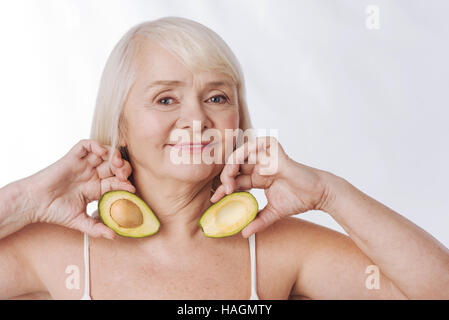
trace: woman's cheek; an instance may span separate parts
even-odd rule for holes
[[[239,117],[238,110],[232,111],[228,113],[221,113],[218,118],[214,119],[214,122],[218,128],[222,131],[226,129],[235,129],[239,127]]]
[[[159,141],[166,141],[168,137],[164,137],[165,133],[166,133],[169,126],[167,123],[167,119],[164,119],[164,117],[159,117],[149,114],[151,115],[143,115],[138,119],[139,123],[139,130],[146,139],[150,138],[156,143]]]
[[[223,125],[219,129],[221,136],[222,141],[221,148],[221,155],[222,155],[220,163],[225,163],[226,160],[234,150],[237,143],[237,132],[234,130],[238,130],[239,126],[238,125],[238,117],[228,117],[227,119],[223,119],[224,121],[220,124]]]
[[[233,113],[231,113],[227,119],[230,123],[232,123],[234,128],[238,128],[239,124],[239,113],[238,109],[235,109]]]

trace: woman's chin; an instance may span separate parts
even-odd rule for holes
[[[198,182],[214,176],[213,173],[214,173],[215,165],[199,164],[181,164],[172,167],[168,170],[167,175],[175,179],[181,180],[183,181]]]

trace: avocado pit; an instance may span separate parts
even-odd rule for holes
[[[110,208],[110,215],[112,219],[120,226],[124,228],[135,228],[143,224],[143,216],[141,211],[136,204],[129,200],[125,199],[119,199],[112,204]]]

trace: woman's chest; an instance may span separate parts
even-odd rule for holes
[[[105,260],[92,260],[90,273],[91,281],[91,298],[96,299],[139,299],[248,299],[251,292],[251,279],[249,261],[246,257],[229,260],[197,255],[193,257],[180,256],[169,261],[160,261],[146,258],[138,258],[115,261],[115,263]]]
[[[67,250],[63,253],[54,252],[48,259],[54,261],[49,269],[41,270],[48,290],[54,299],[79,299],[83,296],[86,280],[89,284],[92,299],[216,299],[248,299],[251,295],[251,263],[249,247],[244,245],[217,250],[180,250],[176,252],[166,252],[156,251],[150,254],[144,254],[140,251],[119,246],[109,249],[100,245],[90,245],[89,268],[85,268],[82,248],[74,249],[72,253]],[[285,261],[274,261],[271,254],[260,248],[256,251],[255,272],[257,293],[261,299],[287,299],[294,281],[293,274]]]

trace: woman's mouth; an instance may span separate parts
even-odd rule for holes
[[[216,144],[216,142],[203,142],[199,143],[186,143],[170,144],[172,147],[180,150],[189,152],[194,153],[200,153],[207,148],[208,148]]]

